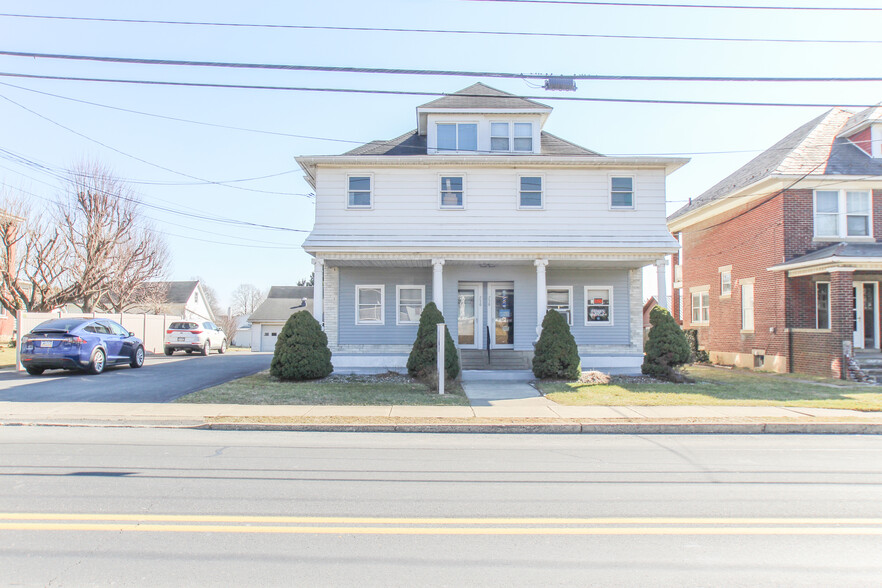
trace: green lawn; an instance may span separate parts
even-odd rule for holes
[[[635,405],[725,405],[782,406],[850,409],[868,411],[882,410],[882,387],[849,384],[839,381],[805,377],[815,383],[797,382],[799,376],[762,373],[739,369],[732,370],[693,365],[684,371],[697,381],[693,384],[639,383],[619,379],[605,385],[591,385],[563,382],[538,382],[539,389],[552,401],[565,405],[607,405],[612,406]]]
[[[268,405],[469,405],[461,387],[456,386],[443,396],[430,391],[426,386],[402,376],[382,376],[376,377],[356,376],[345,378],[336,377],[320,380],[297,382],[282,382],[271,376],[267,371],[184,396],[175,401],[183,403],[255,404]]]

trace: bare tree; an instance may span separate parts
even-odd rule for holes
[[[240,317],[228,314],[218,316],[218,324],[224,332],[228,344],[232,344],[233,339],[239,326]]]
[[[169,252],[164,240],[158,238],[149,226],[136,231],[141,235],[121,245],[116,256],[116,261],[109,277],[109,287],[102,301],[109,308],[116,312],[125,312],[134,307],[155,307],[164,303],[168,287],[166,283],[154,281],[164,276],[169,260]]]
[[[296,285],[300,287],[307,286],[314,286],[314,279],[315,275],[313,271],[308,278],[305,278],[298,281]]]
[[[232,313],[237,316],[242,316],[251,314],[267,297],[267,292],[258,288],[252,284],[240,284],[233,292],[231,301],[232,305]]]

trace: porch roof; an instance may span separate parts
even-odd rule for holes
[[[789,277],[826,273],[832,270],[843,270],[848,269],[882,271],[882,243],[866,243],[840,242],[817,250],[777,265],[768,268],[769,271],[786,271]]]

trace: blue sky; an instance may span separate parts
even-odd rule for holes
[[[392,138],[415,127],[415,107],[430,97],[142,86],[0,77],[0,95],[22,106],[1,99],[0,183],[48,199],[59,191],[58,180],[45,170],[11,160],[18,156],[56,170],[84,160],[99,161],[135,184],[145,203],[197,214],[208,213],[258,224],[309,230],[315,208],[294,156],[340,153],[368,140]],[[531,73],[732,76],[880,76],[880,44],[805,44],[596,39],[240,28],[60,21],[0,17],[0,50],[30,52],[188,60]],[[242,70],[114,64],[0,57],[0,72],[59,76],[440,92],[454,92],[479,80],[511,93],[539,96],[554,109],[545,130],[605,154],[687,154],[693,161],[668,178],[669,213],[824,109],[556,102],[554,96],[858,104],[882,101],[882,83],[733,83],[581,81],[575,94],[549,93],[522,80]],[[879,39],[882,13],[856,13],[568,6],[446,0],[399,0],[303,2],[173,2],[129,3],[80,0],[73,11],[69,1],[0,2],[0,13],[110,18],[360,27],[457,29],[601,34],[826,39]],[[173,249],[172,280],[201,276],[226,301],[238,283],[291,284],[311,271],[310,258],[300,248],[304,233],[240,227],[147,209]],[[29,90],[169,117],[296,135],[337,139],[330,141],[217,128],[98,107]],[[755,1],[751,4],[830,6],[835,2]],[[215,183],[271,176],[227,185],[200,183],[188,175]],[[655,275],[648,270],[646,294],[654,293]],[[873,2],[850,1],[849,6],[874,6]]]

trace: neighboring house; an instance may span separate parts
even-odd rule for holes
[[[251,324],[251,334],[250,343],[252,351],[274,351],[278,336],[283,326],[291,315],[302,310],[313,312],[313,286],[301,287],[272,286],[265,301],[252,313],[248,319]]]
[[[648,336],[649,331],[651,328],[650,315],[651,311],[654,307],[658,306],[658,301],[654,296],[650,296],[650,298],[644,303],[643,308],[643,320],[644,340],[644,344]]]
[[[152,301],[148,304],[133,307],[129,312],[141,312],[176,315],[188,320],[205,320],[216,322],[215,317],[208,300],[199,281],[169,281],[167,282],[149,282],[146,286],[150,291],[149,297]]]
[[[831,110],[799,128],[668,218],[668,227],[681,240],[681,255],[674,260],[674,314],[682,319],[684,327],[698,329],[700,346],[708,351],[713,362],[785,372],[791,371],[844,378],[844,358],[855,349],[880,349],[879,285],[882,273],[882,108],[874,107],[856,114],[840,109]]]
[[[315,316],[324,324],[336,369],[403,369],[415,338],[420,314],[428,300],[440,307],[467,369],[490,366],[528,367],[546,309],[557,309],[567,318],[579,347],[583,367],[637,373],[642,362],[642,268],[676,252],[677,244],[665,227],[665,177],[688,160],[663,157],[607,157],[543,131],[552,107],[477,84],[416,108],[417,129],[387,141],[373,141],[341,155],[297,157],[316,194],[316,224],[302,247],[315,258]]]
[[[16,250],[14,237],[17,233],[19,225],[24,219],[10,214],[4,210],[0,210],[0,230],[7,231],[7,241],[13,244],[4,253],[5,262],[5,267],[0,269],[10,275],[15,275],[16,267]],[[13,339],[17,336],[16,329],[16,313],[8,310],[0,304],[0,342],[7,342]],[[19,282],[19,285],[31,285],[27,282]]]

